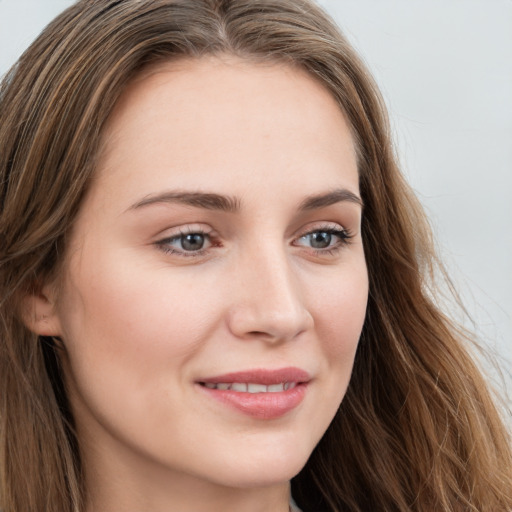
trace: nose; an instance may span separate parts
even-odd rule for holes
[[[298,277],[294,274],[284,250],[278,250],[271,248],[263,251],[261,245],[257,252],[253,252],[236,266],[231,289],[232,293],[230,310],[228,316],[229,329],[236,337],[244,339],[260,339],[270,342],[279,342],[293,339],[313,326],[313,318],[305,303]]]

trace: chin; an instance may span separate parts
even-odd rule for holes
[[[223,465],[223,469],[217,470],[217,478],[222,479],[222,484],[230,487],[241,488],[261,487],[277,485],[288,482],[300,472],[308,460],[310,453],[309,451],[303,451],[295,449],[295,451],[277,450],[273,453],[271,452],[266,455],[260,452],[259,456],[251,457],[247,454],[238,456],[235,461],[230,461]]]

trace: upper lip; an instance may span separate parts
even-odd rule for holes
[[[308,382],[311,378],[308,372],[296,367],[289,367],[278,369],[252,369],[243,371],[227,373],[206,378],[199,379],[198,382],[203,383],[211,383],[215,384],[222,383],[256,383],[266,385],[270,385],[291,382],[301,383]]]

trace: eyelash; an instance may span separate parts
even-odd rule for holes
[[[217,247],[221,245],[217,241],[216,243],[212,234],[200,228],[198,229],[191,229],[181,230],[175,235],[163,239],[156,242],[156,245],[165,253],[187,258],[204,256],[208,252],[211,247]],[[353,235],[348,229],[341,229],[330,226],[325,226],[314,229],[299,236],[296,240],[300,240],[316,233],[325,233],[331,236],[336,236],[338,239],[337,243],[331,247],[321,249],[311,248],[315,255],[322,256],[332,256],[351,243]],[[177,250],[170,246],[170,243],[178,241],[187,235],[199,235],[203,236],[210,241],[210,246],[206,248],[195,251]]]
[[[314,251],[315,255],[322,256],[330,256],[335,254],[345,247],[350,244],[353,234],[349,230],[345,229],[334,228],[331,226],[325,226],[307,232],[299,237],[298,240],[300,240],[316,233],[324,233],[331,236],[335,236],[339,239],[334,245],[327,248],[322,249],[310,248]]]
[[[177,241],[188,235],[201,235],[210,240],[213,238],[212,234],[202,229],[198,228],[199,229],[191,229],[181,230],[175,235],[166,238],[156,242],[157,246],[165,253],[187,258],[190,257],[197,257],[202,256],[212,247],[219,246],[219,243],[211,243],[211,246],[205,249],[202,249],[195,251],[177,250],[168,244]]]

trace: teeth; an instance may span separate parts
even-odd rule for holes
[[[262,393],[267,392],[267,387],[266,385],[258,384],[247,384],[247,391],[250,393]]]
[[[287,382],[267,386],[262,384],[254,383],[205,383],[204,386],[209,389],[228,390],[237,392],[260,393],[274,393],[286,391],[295,388],[298,384],[295,382]]]

